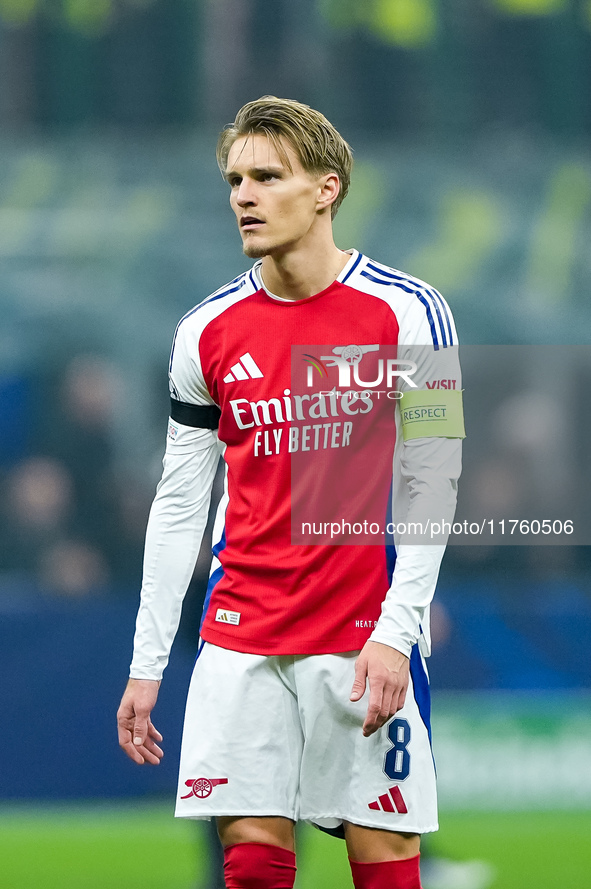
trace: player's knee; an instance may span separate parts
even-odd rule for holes
[[[296,874],[295,853],[277,846],[258,843],[241,843],[228,846],[224,849],[224,876],[227,889],[293,889]]]
[[[398,859],[409,859],[418,855],[420,848],[420,836],[416,834],[391,831],[363,827],[345,822],[345,833],[348,851],[350,858],[355,861],[369,863]]]
[[[280,847],[294,851],[294,822],[289,819],[281,817],[250,817],[246,816],[238,817],[223,816],[216,819],[218,832],[223,846],[227,847],[242,844],[260,844]]]

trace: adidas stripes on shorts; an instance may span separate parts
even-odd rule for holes
[[[303,656],[262,656],[243,653],[204,643],[195,665],[188,696],[183,734],[176,816],[200,819],[215,816],[281,816],[335,829],[345,820],[363,826],[403,832],[425,833],[437,830],[435,774],[429,734],[429,689],[425,665],[416,645],[411,656],[411,681],[404,708],[370,738],[363,737],[362,726],[368,706],[368,690],[358,703],[349,702],[357,652]]]

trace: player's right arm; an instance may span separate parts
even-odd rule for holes
[[[150,714],[156,703],[160,683],[153,680],[143,680],[129,679],[128,683],[118,710],[117,717],[119,744],[127,755],[138,764],[150,763],[157,766],[164,753],[156,742],[162,742],[162,737],[151,721]]]
[[[156,701],[160,682],[179,623],[183,599],[193,572],[207,520],[212,487],[220,453],[217,433],[212,429],[198,426],[201,408],[211,408],[212,401],[199,374],[198,351],[180,324],[177,330],[171,361],[170,375],[173,404],[163,465],[164,469],[150,513],[146,535],[141,600],[137,618],[130,678],[118,712],[119,743],[134,762],[157,764],[162,753],[156,742],[163,739],[151,722],[150,715]],[[175,406],[184,404],[183,422],[174,419]]]

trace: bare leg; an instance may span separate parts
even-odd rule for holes
[[[226,817],[216,818],[220,839],[224,847],[241,843],[259,843],[277,846],[295,853],[294,822],[287,818],[274,816],[270,817]]]
[[[420,836],[416,834],[400,833],[364,827],[345,822],[345,838],[350,859],[362,863],[373,863],[412,858],[419,854],[420,842]]]

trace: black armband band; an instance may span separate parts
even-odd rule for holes
[[[173,420],[186,426],[197,428],[201,428],[214,430],[218,428],[221,414],[220,408],[216,405],[207,405],[201,406],[179,401],[171,397],[171,408],[170,415]]]

